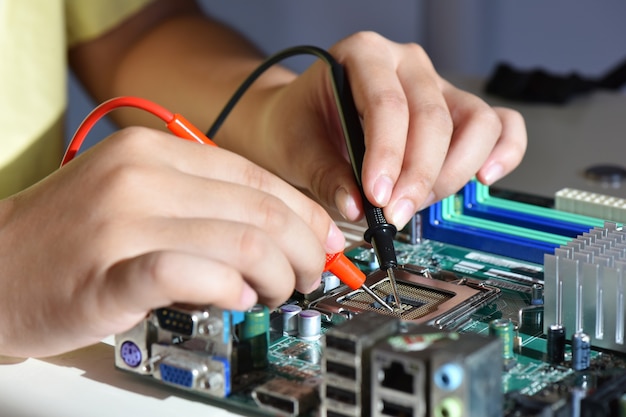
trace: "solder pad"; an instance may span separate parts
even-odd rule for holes
[[[346,287],[339,291],[317,300],[310,306],[326,313],[356,314],[368,311],[375,311],[381,314],[397,316],[399,313],[403,320],[419,323],[429,322],[482,297],[480,290],[463,285],[459,285],[430,278],[405,269],[398,269],[395,274],[401,303],[401,307],[392,312],[378,304],[364,290],[352,290]],[[385,272],[379,270],[370,274],[367,278],[366,284],[383,299],[388,298],[392,291],[390,281]]]

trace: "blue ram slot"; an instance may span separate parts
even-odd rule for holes
[[[541,264],[545,253],[553,253],[558,244],[497,232],[459,224],[442,215],[442,201],[421,212],[429,219],[422,224],[422,233],[425,238],[494,254]]]
[[[603,226],[603,221],[595,218],[563,212],[548,208],[496,198],[489,195],[488,188],[474,180],[467,184],[463,190],[463,213],[466,215],[498,222],[570,237],[575,237],[587,231],[594,226]]]
[[[482,251],[539,264],[543,264],[543,257],[545,253],[553,253],[557,245],[546,245],[542,248],[541,242],[529,242],[526,244],[516,239],[509,239],[504,235],[498,236],[474,230],[468,230],[462,227],[454,226],[446,224],[434,224],[430,222],[424,222],[422,226],[422,231],[423,237],[432,240],[446,243],[458,246]]]

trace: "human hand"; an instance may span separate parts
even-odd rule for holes
[[[362,179],[365,195],[374,204],[383,208],[388,220],[401,228],[419,210],[442,198],[455,192],[475,176],[488,186],[514,169],[521,160],[526,148],[526,132],[522,116],[514,110],[503,108],[492,108],[476,96],[457,89],[438,75],[423,49],[417,45],[394,43],[374,33],[364,32],[353,35],[337,44],[328,51],[345,67],[362,121],[367,149],[364,160]],[[345,145],[334,103],[327,66],[318,61],[297,79],[274,93],[264,110],[265,130],[246,144],[250,157],[300,187],[307,188],[323,203],[336,206],[348,220],[356,220],[362,216],[361,198],[345,155]]]
[[[325,254],[343,250],[344,238],[325,211],[282,180],[231,152],[174,138],[168,134],[144,128],[129,128],[116,133],[34,186],[0,204],[0,312],[3,318],[0,328],[0,354],[24,357],[51,355],[94,343],[109,335],[127,330],[143,318],[149,310],[179,302],[206,304],[240,310],[248,308],[258,301],[270,306],[276,306],[290,296],[294,288],[306,293],[317,287],[325,262]]]

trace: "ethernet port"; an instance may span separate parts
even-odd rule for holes
[[[406,372],[404,365],[394,360],[389,366],[379,369],[378,378],[381,386],[390,389],[411,394],[415,394],[414,379],[414,375],[410,373]]]

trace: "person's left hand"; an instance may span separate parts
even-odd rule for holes
[[[366,148],[362,177],[365,195],[374,204],[383,208],[388,220],[400,228],[419,210],[436,201],[455,192],[475,176],[482,182],[489,185],[514,169],[521,160],[526,148],[526,132],[523,119],[517,111],[504,108],[492,108],[479,98],[456,88],[438,75],[424,50],[419,45],[394,43],[370,31],[351,35],[328,50],[346,69],[365,134]],[[345,145],[331,88],[329,70],[323,62],[317,62],[294,81],[273,92],[263,107],[263,130],[246,143],[245,155],[298,186],[309,190],[316,198],[330,206],[336,206],[348,220],[358,220],[362,215],[361,198],[346,156]]]

